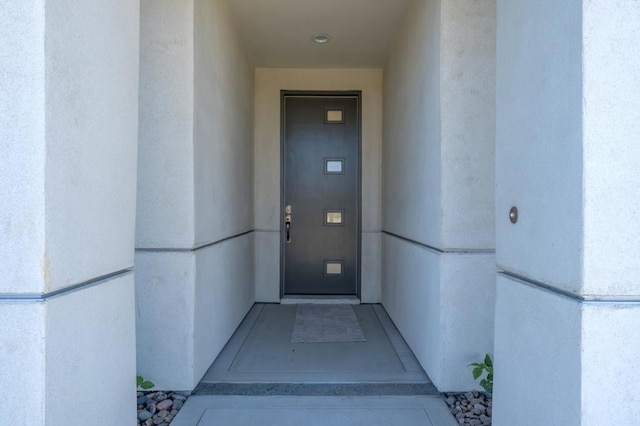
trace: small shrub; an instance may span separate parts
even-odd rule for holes
[[[137,387],[138,389],[147,390],[152,388],[156,385],[153,382],[145,380],[142,376],[138,375],[136,380],[137,382]]]
[[[480,381],[480,385],[488,394],[492,394],[493,388],[493,365],[491,357],[487,354],[484,359],[484,362],[480,363],[475,363],[469,364],[469,367],[474,367],[472,372],[474,380],[478,380],[486,371],[486,376]]]

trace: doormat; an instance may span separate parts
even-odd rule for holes
[[[300,304],[298,306],[293,330],[291,338],[291,343],[329,343],[362,342],[366,341],[366,339],[351,305],[334,305]]]

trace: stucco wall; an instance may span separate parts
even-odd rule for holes
[[[440,69],[441,41],[440,2],[433,0],[413,2],[385,69],[384,78],[383,203],[384,230],[438,248],[441,244],[440,230],[441,224],[441,172]]]
[[[46,290],[54,290],[101,275],[131,267],[133,263],[136,189],[132,184],[136,177],[136,136],[138,125],[137,114],[139,14],[137,5],[125,0],[112,2],[86,1],[80,6],[69,0],[46,6],[46,136],[47,142],[45,183],[46,199],[46,248],[44,269],[48,276]],[[95,246],[97,250],[86,249]]]
[[[640,319],[640,296],[638,250],[640,197],[636,196],[640,180],[635,161],[640,154],[636,136],[640,128],[640,63],[636,53],[640,37],[640,9],[635,1],[571,1],[560,3],[521,0],[499,3],[498,30],[497,206],[497,258],[510,276],[499,276],[497,293],[495,363],[496,386],[494,396],[495,425],[574,424],[587,425],[636,423],[640,413],[635,392],[640,375],[632,365],[640,355],[636,325]],[[520,220],[515,225],[508,222],[508,210],[513,204],[520,209]],[[522,370],[523,364],[538,377],[534,382]],[[527,385],[528,396],[520,391]]]
[[[0,149],[0,188],[2,192],[2,202],[0,206],[0,261],[0,293],[39,292],[44,290],[44,217],[45,199],[44,193],[45,135],[44,121],[45,97],[45,59],[44,42],[45,20],[44,1],[35,1],[28,4],[21,2],[10,2],[4,5],[0,17],[0,94]]]
[[[380,281],[381,175],[382,93],[382,70],[370,69],[292,69],[258,68],[255,73],[255,216],[257,238],[256,253],[256,300],[263,302],[280,302],[280,271],[279,256],[275,256],[280,250],[280,96],[280,90],[362,90],[362,262],[362,288],[361,301],[369,303],[380,302]]]
[[[0,373],[0,395],[5,402],[0,407],[0,419],[2,423],[20,426],[45,425],[45,397],[44,386],[46,382],[45,353],[45,332],[46,310],[44,303],[34,303],[4,302],[0,303],[0,320],[3,324],[3,331],[0,337],[0,361],[4,367]]]
[[[143,0],[142,5],[139,181],[136,271],[136,294],[138,306],[138,369],[160,388],[192,390],[254,302],[253,169],[253,68],[233,27],[227,4],[224,0],[162,1]]]
[[[578,291],[581,279],[582,187],[582,138],[581,105],[582,101],[581,20],[582,1],[575,0],[561,3],[532,6],[531,2],[518,0],[499,7],[499,24],[497,66],[496,199],[496,225],[497,263],[501,269],[550,284],[569,291]],[[513,205],[519,209],[519,223],[514,226],[509,222],[509,211]]]
[[[194,61],[195,89],[193,112],[194,116],[194,135],[195,229],[195,245],[205,244],[248,231],[253,229],[253,133],[254,73],[235,30],[226,1],[196,0],[194,13],[195,19]]]
[[[194,201],[194,143],[193,138],[194,72],[193,1],[179,2],[171,0],[141,1],[139,122],[137,216],[136,229],[136,248],[166,247],[181,248],[193,246],[195,230]]]
[[[583,2],[583,144],[584,184],[583,214],[584,226],[583,281],[582,291],[584,295],[633,301],[629,303],[586,304],[583,314],[583,354],[582,407],[583,425],[634,423],[640,416],[640,405],[635,402],[640,373],[635,366],[640,356],[640,264],[640,220],[640,175],[637,164],[640,153],[638,138],[640,131],[640,58],[637,54],[640,43],[640,9],[637,2],[628,0],[617,2],[597,1]],[[602,368],[602,359],[607,359],[606,368]]]
[[[135,344],[133,275],[130,270],[133,260],[137,134],[139,9],[137,2],[119,0],[111,2],[61,0],[45,6],[40,2],[8,2],[0,9],[1,73],[0,128],[0,194],[0,254],[3,258],[0,274],[0,313],[4,325],[0,338],[0,361],[4,367],[0,377],[0,397],[7,402],[0,409],[0,423],[13,425],[82,424],[93,421],[115,426],[135,422],[135,388],[132,379],[135,374]],[[89,413],[84,409],[96,401],[91,391],[97,382],[103,387],[102,404],[121,409],[114,413]]]
[[[38,386],[44,389],[46,404],[46,425],[84,425],[98,422],[108,425],[134,424],[136,415],[135,388],[133,381],[136,374],[135,351],[136,339],[134,289],[134,273],[129,273],[62,297],[54,297],[46,302],[47,313],[45,331],[47,376],[45,382]],[[87,410],[86,407],[95,404],[97,389],[104,394],[101,399],[117,409]]]
[[[540,291],[514,279],[498,276],[497,283],[495,340],[493,422],[497,426],[549,424],[574,426],[583,424],[581,420],[581,326],[582,308],[577,301],[552,293]],[[600,424],[611,424],[606,420]]]
[[[640,214],[640,173],[635,173],[640,152],[637,136],[640,132],[640,59],[637,54],[637,47],[640,40],[640,7],[634,1],[609,2],[601,0],[583,3],[583,112],[584,216],[583,292],[587,294],[640,296],[640,264],[637,247],[640,240],[640,227],[638,218]]]
[[[382,302],[437,387],[443,391],[470,389],[476,387],[466,366],[493,351],[494,243],[493,211],[495,110],[495,1],[442,1],[414,1],[385,70],[384,89],[383,190],[383,241]]]
[[[441,17],[440,109],[441,121],[441,194],[440,219],[442,223],[440,233],[440,249],[493,250],[495,246],[494,213],[495,125],[495,71],[496,21],[494,0],[458,0],[441,2]]]

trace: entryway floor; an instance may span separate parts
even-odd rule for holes
[[[298,305],[255,304],[173,422],[171,426],[256,425],[268,426],[305,425],[365,425],[448,426],[457,424],[441,396],[431,382],[381,305],[354,305],[353,310],[366,338],[366,342],[322,343],[292,343],[291,338]]]

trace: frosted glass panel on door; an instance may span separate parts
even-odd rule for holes
[[[326,212],[326,216],[325,223],[328,225],[341,225],[343,222],[343,212],[341,211],[328,211]]]
[[[341,110],[327,110],[326,113],[326,122],[329,123],[342,123],[344,122],[343,115],[343,111]]]
[[[342,275],[342,262],[326,262],[325,265],[325,271],[326,275]]]
[[[344,173],[344,161],[342,160],[326,160],[325,165],[325,172],[328,174],[340,174]]]

